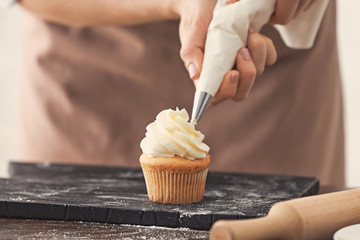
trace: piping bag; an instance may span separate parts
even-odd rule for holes
[[[204,55],[201,73],[197,83],[196,88],[192,112],[192,123],[197,124],[213,98],[219,89],[225,74],[233,68],[238,51],[242,48],[246,46],[247,35],[250,24],[258,31],[267,23],[275,8],[276,0],[242,0],[230,4],[226,4],[226,0],[218,0],[213,12],[213,18],[209,26],[206,39]]]

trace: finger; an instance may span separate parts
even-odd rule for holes
[[[278,24],[285,25],[289,23],[294,17],[297,9],[300,2],[300,0],[277,0],[274,14],[271,17],[269,21],[270,24]]]
[[[207,30],[209,24],[211,19],[204,19],[198,18],[192,19],[186,18],[181,20],[179,32],[180,34],[181,45],[180,55],[189,73],[191,79],[195,80],[199,78],[200,73],[203,59],[203,53],[205,42]]]
[[[264,35],[262,35],[263,38],[265,42],[266,46],[266,58],[265,65],[268,66],[272,65],[276,62],[277,58],[277,54],[276,49],[274,45],[272,40]]]
[[[203,59],[203,51],[201,47],[197,46],[185,46],[181,48],[180,55],[184,63],[184,64],[188,71],[189,75],[192,80],[194,80],[198,79],[201,71],[201,67]]]
[[[267,46],[265,41],[261,34],[257,33],[254,28],[251,25],[249,28],[249,32],[247,41],[247,45],[251,55],[251,57],[255,65],[256,71],[258,76],[262,74],[264,70],[267,55],[266,52],[266,48]]]
[[[238,0],[227,0],[226,3],[226,4],[230,4],[240,1]]]
[[[210,104],[210,106],[214,106],[222,101],[235,97],[237,90],[238,83],[239,79],[239,72],[235,70],[232,70],[226,74],[220,87],[217,93]]]
[[[236,66],[239,73],[239,80],[237,90],[235,97],[233,97],[233,100],[237,101],[241,101],[247,98],[254,82],[256,77],[256,69],[251,57],[250,53],[247,48],[242,48],[237,55],[236,60]]]

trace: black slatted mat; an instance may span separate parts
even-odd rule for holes
[[[163,204],[151,202],[147,197],[145,184],[141,169],[135,168],[106,167],[51,164],[37,164],[14,162],[10,163],[10,179],[0,179],[0,217],[87,221],[173,227],[185,227],[193,229],[210,229],[213,222],[219,219],[236,219],[260,217],[266,215],[273,204],[280,201],[314,194],[318,192],[319,182],[316,178],[272,175],[238,174],[210,172],[207,179],[205,195],[201,202],[192,204],[178,205]]]

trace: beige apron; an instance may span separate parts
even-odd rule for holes
[[[166,108],[184,107],[190,112],[192,106],[194,87],[179,57],[178,21],[167,21],[128,27],[113,26],[81,28],[49,23],[29,15],[27,19],[24,42],[24,66],[22,86],[22,123],[21,140],[22,158],[30,160],[130,166],[139,166],[138,158],[141,153],[139,144],[144,135],[146,125],[153,121],[158,112]],[[331,1],[326,13],[314,46],[311,50],[292,50],[285,46],[274,28],[267,26],[261,31],[274,40],[279,57],[275,65],[267,68],[264,74],[256,80],[249,98],[241,103],[227,101],[206,111],[198,128],[206,135],[205,141],[211,148],[211,169],[221,171],[286,174],[316,176],[321,179],[322,184],[344,184],[344,147],[342,101],[336,41],[335,18],[335,1]]]

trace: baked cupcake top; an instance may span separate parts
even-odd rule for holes
[[[193,123],[189,122],[189,115],[185,109],[179,110],[177,107],[175,111],[171,109],[161,111],[156,117],[155,121],[149,124],[146,128],[145,138],[141,141],[140,146],[143,152],[144,153],[151,157],[174,157],[175,155],[192,160],[199,158],[206,158],[209,148],[206,144],[202,142],[204,139],[204,135],[199,131],[195,130],[195,127]]]

